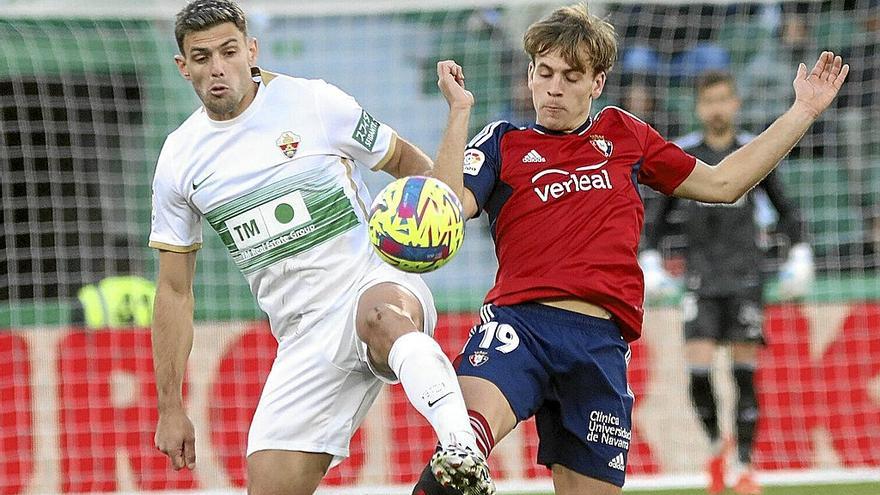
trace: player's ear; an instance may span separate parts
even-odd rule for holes
[[[600,72],[593,78],[591,94],[591,98],[594,100],[598,98],[603,92],[607,76],[605,71]]]
[[[528,68],[527,79],[527,83],[530,90],[532,89],[532,87],[534,72],[535,68],[534,61],[530,61]]]
[[[177,66],[178,70],[182,77],[187,80],[191,80],[191,77],[186,67],[186,61],[184,57],[179,54],[174,55],[174,60]]]
[[[258,54],[258,43],[256,37],[250,37],[247,42],[248,56],[248,64],[255,67]]]

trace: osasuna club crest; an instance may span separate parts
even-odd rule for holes
[[[591,135],[590,140],[595,149],[601,153],[607,158],[611,156],[613,149],[613,144],[603,136],[599,135]]]
[[[289,158],[293,157],[297,151],[301,139],[299,135],[289,131],[284,131],[276,141],[277,145],[285,156]]]
[[[484,351],[480,351],[478,350],[469,356],[469,361],[474,367],[478,367],[487,362],[489,358],[487,353]]]

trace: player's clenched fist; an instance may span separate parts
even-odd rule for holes
[[[438,87],[451,108],[470,108],[474,103],[474,98],[472,93],[465,89],[463,68],[452,60],[444,60],[437,63],[438,83]]]
[[[185,467],[191,470],[195,467],[196,458],[194,444],[194,426],[183,410],[171,412],[164,412],[160,413],[154,440],[157,448],[170,458],[173,468],[179,470]]]

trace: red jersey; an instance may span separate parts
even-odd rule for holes
[[[499,265],[495,284],[486,297],[487,304],[508,305],[549,298],[574,298],[600,305],[612,313],[627,341],[634,341],[641,333],[644,293],[643,275],[637,261],[638,245],[643,224],[644,209],[638,187],[639,182],[667,195],[680,185],[695,167],[696,159],[662,137],[646,123],[617,107],[608,107],[571,133],[553,132],[537,124],[521,129],[503,121],[491,123],[473,138],[464,153],[464,184],[475,196],[479,209],[487,211]]]

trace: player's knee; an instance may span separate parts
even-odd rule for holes
[[[405,333],[417,330],[411,314],[392,304],[384,303],[368,309],[362,324],[358,325],[358,336],[370,347],[389,347],[392,342]]]

